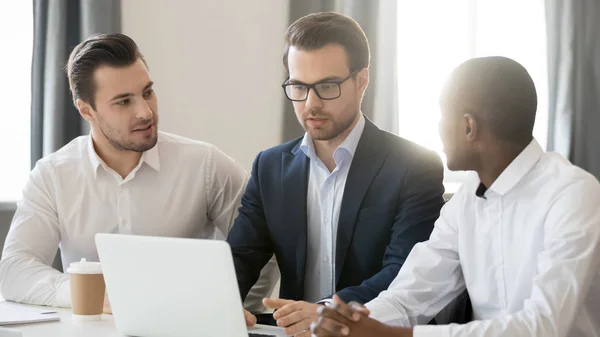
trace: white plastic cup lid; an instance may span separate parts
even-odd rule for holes
[[[83,257],[79,262],[75,262],[71,263],[69,268],[67,269],[67,273],[78,274],[102,274],[102,270],[101,263],[97,262],[89,262]]]

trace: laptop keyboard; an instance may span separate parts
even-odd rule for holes
[[[249,333],[248,336],[251,337],[277,337],[274,335],[258,334],[256,333]]]

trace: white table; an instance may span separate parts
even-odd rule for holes
[[[73,322],[70,309],[46,308],[57,312],[60,316],[60,321],[28,324],[12,326],[5,326],[0,333],[0,337],[9,337],[18,336],[18,334],[10,333],[20,331],[23,337],[47,337],[51,336],[68,337],[124,337],[116,331],[112,315],[102,315],[101,321]],[[285,336],[280,328],[267,326],[256,326],[261,328],[260,333],[267,333],[279,336]]]

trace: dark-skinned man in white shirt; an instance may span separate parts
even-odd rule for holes
[[[376,336],[381,337],[426,336],[587,337],[600,336],[599,302],[600,298],[600,188],[597,179],[557,154],[544,152],[532,135],[536,112],[537,99],[534,84],[526,70],[515,61],[501,57],[484,57],[467,61],[454,70],[442,95],[440,133],[450,170],[470,170],[476,172],[443,208],[428,241],[415,245],[398,275],[388,289],[363,307],[355,303],[347,305],[336,297],[332,308],[321,308],[317,322],[311,329],[317,337],[335,336]],[[424,325],[466,288],[472,302],[473,320],[466,324]]]

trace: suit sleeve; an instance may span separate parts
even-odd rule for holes
[[[273,249],[269,237],[263,205],[261,195],[259,177],[261,153],[259,153],[253,164],[251,176],[241,201],[241,205],[238,215],[228,236],[227,241],[231,247],[235,267],[240,291],[243,301],[248,293],[259,277],[262,269],[273,255]]]
[[[413,247],[418,242],[426,241],[430,236],[444,202],[443,197],[444,190],[443,183],[443,166],[437,154],[428,151],[418,155],[411,165],[405,178],[394,219],[390,241],[385,251],[382,262],[382,269],[370,278],[364,281],[360,285],[343,289],[336,294],[346,301],[356,301],[360,303],[365,303],[377,297],[382,291],[386,290],[397,275]]]

